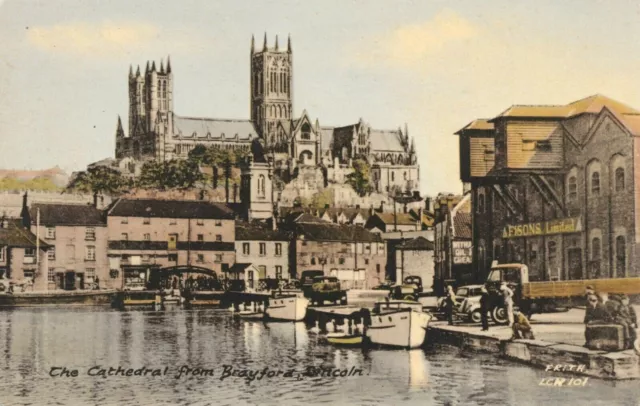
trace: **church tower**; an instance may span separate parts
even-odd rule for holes
[[[155,130],[156,124],[159,119],[166,122],[169,118],[170,112],[173,112],[173,79],[170,61],[168,58],[166,71],[162,60],[158,70],[154,60],[150,68],[148,62],[145,74],[144,87],[145,91],[146,119],[147,131],[151,132]]]
[[[140,122],[144,124],[144,120],[146,112],[144,82],[144,77],[141,76],[139,65],[134,76],[132,65],[130,66],[129,75],[129,123],[128,130],[129,136],[133,136],[135,131],[136,124]]]
[[[256,52],[254,39],[252,36],[250,56],[251,57],[250,74],[251,118],[260,136],[264,139],[267,149],[275,145],[275,136],[277,123],[281,120],[291,120],[293,108],[292,97],[293,74],[292,69],[292,51],[290,37],[288,40],[286,49],[280,49],[277,36],[276,35],[274,47],[270,48],[267,45],[267,37],[265,33],[263,46],[261,51]]]

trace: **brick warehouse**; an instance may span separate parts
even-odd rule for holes
[[[473,268],[478,281],[485,279],[492,261],[525,263],[529,268],[530,280],[556,280],[637,276],[639,272],[635,256],[640,253],[637,247],[640,239],[640,186],[640,166],[635,162],[640,153],[640,111],[601,95],[596,95],[565,105],[514,105],[493,119],[476,119],[456,133],[460,143],[460,179],[471,185],[472,200]]]

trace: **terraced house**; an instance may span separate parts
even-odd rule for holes
[[[528,265],[531,280],[556,280],[634,276],[640,273],[639,249],[640,235],[640,164],[640,111],[601,95],[595,95],[564,105],[512,106],[494,118],[474,120],[458,132],[460,140],[460,178],[472,186],[473,226],[473,264],[478,280],[484,279],[492,260],[503,262],[522,262]]]
[[[31,230],[45,240],[50,246],[47,252],[48,262],[47,282],[49,290],[55,289],[76,290],[74,289],[115,288],[120,287],[122,281],[109,275],[109,268],[107,260],[107,226],[104,211],[87,204],[57,204],[37,203],[30,206]],[[36,224],[38,213],[40,217],[39,230]]]
[[[378,285],[385,280],[385,270],[387,263],[387,255],[386,244],[379,235],[371,232],[359,226],[334,224],[307,214],[301,214],[296,220],[283,226],[294,234],[293,253],[295,267],[294,271],[298,277],[304,270],[322,270],[326,276],[336,276],[340,281],[343,287],[349,289],[367,289]]]
[[[181,266],[188,266],[206,268],[214,271],[219,275],[235,263],[234,243],[235,239],[235,215],[226,205],[200,201],[156,200],[148,199],[119,199],[107,210],[108,240],[108,252],[110,273],[114,275],[123,275],[123,288],[138,288],[145,285],[157,269]]]

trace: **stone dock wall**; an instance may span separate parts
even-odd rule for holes
[[[599,378],[619,380],[624,379],[640,379],[640,365],[638,355],[632,350],[616,352],[594,351],[581,346],[549,342],[538,340],[508,340],[475,331],[463,331],[444,325],[434,325],[428,327],[427,342],[451,345],[459,347],[465,350],[493,353],[501,357],[545,369],[549,366],[564,365],[582,366],[573,371],[563,371],[565,372]]]

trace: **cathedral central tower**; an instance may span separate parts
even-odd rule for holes
[[[251,43],[250,91],[251,97],[251,118],[259,134],[265,140],[267,148],[274,143],[274,138],[278,121],[283,120],[291,120],[293,107],[292,100],[292,84],[293,80],[292,65],[292,51],[290,38],[288,38],[287,48],[280,51],[277,35],[273,49],[267,46],[267,37],[265,33],[262,51],[256,53],[255,46],[255,41],[253,37]]]

